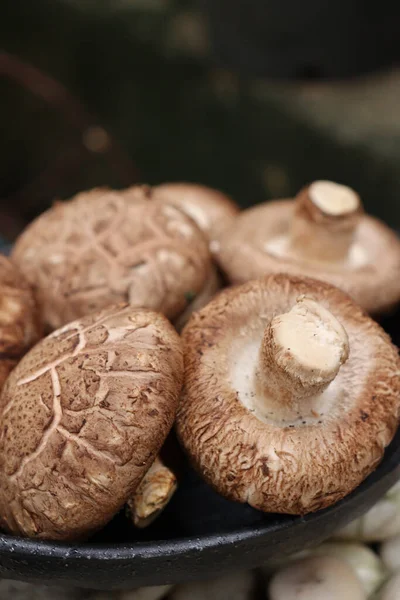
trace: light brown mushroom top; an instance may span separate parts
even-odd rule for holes
[[[167,203],[149,199],[149,187],[136,187],[128,199],[107,190],[94,190],[80,194],[68,202],[60,202],[37,218],[20,236],[15,245],[12,258],[35,289],[47,324],[52,329],[111,304],[127,300],[133,306],[150,308],[161,312],[171,319],[177,316],[187,305],[187,294],[195,294],[202,289],[210,266],[210,258],[206,240],[191,219],[175,207]]]
[[[377,313],[389,309],[400,300],[400,241],[394,232],[379,220],[364,214],[359,196],[351,188],[328,181],[317,181],[301,191],[295,200],[282,200],[262,204],[242,212],[230,228],[223,233],[219,240],[217,256],[219,264],[233,283],[239,283],[272,273],[285,272],[324,280],[346,291],[368,312]]]
[[[156,197],[174,205],[182,210],[192,218],[207,236],[211,243],[211,250],[213,246],[212,242],[219,237],[224,230],[232,224],[240,209],[233,200],[225,194],[219,191],[199,184],[185,183],[180,183],[167,183],[153,187],[153,192]]]
[[[18,361],[40,337],[42,333],[42,329],[39,316],[39,312],[30,287],[27,282],[7,257],[0,255],[0,391],[9,373]]]
[[[376,467],[396,430],[400,413],[400,362],[397,350],[382,329],[373,321],[343,292],[323,282],[283,275],[274,275],[223,291],[201,311],[193,316],[183,332],[185,363],[185,384],[177,421],[178,435],[197,469],[215,489],[230,499],[245,502],[263,511],[302,514],[326,507],[347,495]]]
[[[193,313],[199,310],[209,303],[214,296],[223,288],[223,284],[222,279],[216,267],[212,265],[204,286],[200,293],[192,297],[191,302],[189,295],[188,298],[189,303],[187,307],[174,322],[174,324],[178,332],[181,332]]]
[[[31,537],[62,540],[83,538],[107,523],[132,494],[153,462],[173,424],[180,394],[183,374],[183,359],[179,336],[165,317],[152,311],[123,305],[108,309],[67,325],[41,341],[23,358],[7,380],[0,401],[1,420],[0,433],[0,522],[7,531]]]

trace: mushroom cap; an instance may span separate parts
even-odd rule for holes
[[[210,302],[213,297],[222,289],[223,283],[220,275],[216,267],[212,265],[204,286],[200,292],[192,299],[185,309],[174,322],[174,324],[178,332],[180,332],[189,320],[194,311],[198,311]]]
[[[372,313],[388,310],[400,300],[400,241],[394,231],[377,219],[363,214],[355,231],[354,244],[346,262],[322,262],[303,259],[290,248],[289,239],[290,228],[294,215],[296,202],[292,200],[281,200],[261,204],[242,212],[222,235],[219,240],[217,255],[218,262],[232,283],[240,283],[266,275],[281,272],[324,280],[349,293],[363,308]]]
[[[58,203],[40,216],[24,231],[15,244],[12,257],[28,280],[35,288],[45,321],[53,329],[112,304],[129,301],[132,306],[141,306],[162,312],[169,318],[175,318],[187,305],[185,294],[190,291],[196,293],[202,289],[210,266],[210,258],[206,240],[193,221],[173,206],[156,200],[149,200],[147,187],[136,187],[128,199],[115,192],[97,189],[79,194],[72,201]]]
[[[40,339],[42,332],[38,309],[31,289],[27,282],[17,269],[7,257],[0,255],[0,391],[8,375],[14,366],[33,344]]]
[[[200,228],[207,236],[211,242],[219,237],[224,229],[226,229],[233,221],[240,210],[238,206],[230,197],[219,191],[199,184],[195,184],[179,182],[180,183],[166,183],[153,188],[156,197],[174,205],[182,210],[193,219]]]
[[[370,318],[343,292],[324,282],[287,275],[274,275],[224,290],[201,311],[193,315],[182,334],[185,360],[185,383],[177,420],[178,434],[195,467],[218,492],[230,499],[245,503],[266,512],[303,514],[324,508],[341,499],[358,486],[380,461],[397,428],[400,411],[400,361],[397,350],[381,327]],[[289,421],[276,418],[266,398],[264,413],[256,409],[259,393],[254,383],[264,331],[276,316],[288,312],[302,294],[315,300],[332,313],[347,331],[351,353],[333,381],[321,395],[316,397],[318,411],[307,417],[300,414]]]
[[[133,493],[157,455],[174,421],[182,384],[183,362],[180,339],[173,327],[162,315],[149,310],[122,305],[110,308],[67,325],[41,341],[21,360],[6,382],[0,401],[1,418],[0,437],[0,522],[7,531],[31,537],[63,540],[83,538],[107,523]]]
[[[277,572],[269,584],[269,600],[366,600],[367,597],[355,572],[345,561],[329,556],[320,556],[300,560]]]

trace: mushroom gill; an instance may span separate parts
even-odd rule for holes
[[[224,496],[267,512],[303,514],[324,508],[340,500],[361,483],[379,463],[397,428],[400,408],[400,365],[398,352],[382,329],[345,293],[321,281],[280,274],[252,281],[223,291],[191,318],[182,335],[185,358],[185,383],[176,423],[178,435],[194,466],[211,485]]]
[[[323,280],[349,293],[358,304],[372,314],[381,314],[392,309],[400,301],[400,241],[395,232],[382,222],[364,212],[361,200],[357,193],[349,187],[332,182],[323,180],[314,182],[300,191],[294,199],[265,202],[242,211],[217,240],[215,252],[220,268],[231,283],[238,284],[270,274],[284,273]]]

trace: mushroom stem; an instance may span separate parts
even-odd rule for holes
[[[260,362],[256,377],[256,384],[261,398],[267,396],[269,404],[274,405],[274,416],[284,420],[309,416],[318,416],[318,403],[310,401],[317,398],[335,378],[342,364],[347,360],[349,353],[349,341],[346,331],[337,319],[323,306],[310,298],[301,295],[294,307],[287,313],[274,317],[265,330],[260,352]]]
[[[175,473],[158,456],[148,471],[134,494],[127,503],[134,525],[139,528],[145,528],[154,521],[167,505],[175,492],[177,488],[177,479]]]
[[[362,213],[362,205],[359,196],[349,187],[328,181],[316,181],[301,191],[296,198],[296,207],[291,229],[290,242],[291,247],[299,256],[309,260],[332,262],[344,261],[348,256],[353,242],[355,229]]]

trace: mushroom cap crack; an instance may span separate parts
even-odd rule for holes
[[[161,312],[172,319],[186,307],[185,293],[189,290],[199,292],[204,284],[210,264],[207,242],[194,222],[175,206],[151,198],[148,188],[138,187],[129,198],[107,190],[97,189],[77,195],[74,199],[56,204],[36,219],[19,237],[14,247],[12,257],[30,283],[35,288],[46,323],[52,329],[112,304],[129,301],[132,306],[149,308]]]
[[[36,345],[17,366],[9,378],[1,396],[0,467],[0,513],[3,526],[14,533],[52,539],[78,539],[103,526],[123,505],[136,488],[159,451],[173,423],[182,383],[183,361],[179,337],[168,321],[160,314],[127,306],[119,306],[85,318],[56,331]]]

